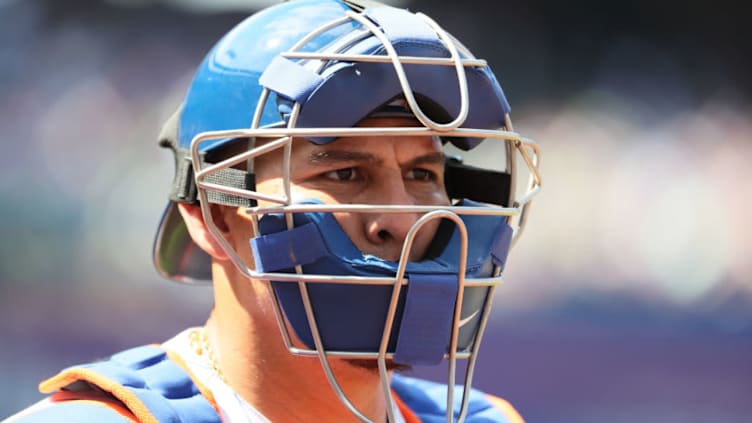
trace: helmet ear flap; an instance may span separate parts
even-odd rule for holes
[[[458,156],[448,156],[445,162],[445,187],[449,198],[454,199],[467,198],[478,202],[498,205],[504,207],[509,207],[512,179],[509,173],[490,170],[464,164]]]

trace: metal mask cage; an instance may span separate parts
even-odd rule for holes
[[[447,402],[448,420],[452,422],[456,359],[467,359],[465,381],[458,421],[464,421],[477,352],[489,315],[494,288],[502,282],[499,268],[488,278],[466,279],[465,272],[468,237],[461,215],[504,216],[514,229],[513,241],[517,240],[522,232],[531,200],[540,191],[541,179],[538,169],[539,148],[535,142],[514,132],[508,113],[504,117],[505,127],[495,130],[462,127],[470,111],[465,67],[486,66],[486,61],[476,59],[462,46],[428,17],[419,14],[436,32],[450,54],[450,58],[400,57],[384,34],[363,14],[346,11],[346,16],[324,25],[301,40],[281,57],[308,61],[308,65],[322,70],[333,61],[372,62],[391,63],[398,78],[408,110],[424,126],[411,127],[300,128],[296,126],[301,104],[295,103],[288,118],[286,127],[259,127],[262,113],[270,100],[269,89],[262,90],[250,129],[203,132],[193,138],[190,151],[200,205],[207,226],[239,271],[252,280],[298,283],[316,348],[301,348],[296,346],[277,297],[273,290],[277,318],[284,341],[290,352],[302,355],[317,355],[333,388],[346,406],[362,421],[369,421],[350,401],[342,391],[329,365],[329,358],[359,358],[376,359],[386,400],[389,422],[395,422],[395,405],[391,397],[387,363],[394,355],[386,351],[400,293],[410,282],[405,276],[405,269],[415,236],[424,225],[434,219],[447,219],[453,222],[461,235],[457,297],[455,303],[449,350],[444,357],[449,363]],[[375,136],[483,138],[486,143],[503,142],[505,169],[511,176],[512,197],[508,207],[489,205],[480,207],[377,204],[295,204],[292,198],[290,176],[292,144],[295,138]],[[247,208],[255,236],[259,234],[259,219],[268,213],[284,213],[288,229],[292,229],[294,213],[318,212],[377,213],[423,213],[410,230],[404,242],[397,272],[393,277],[377,277],[307,274],[297,265],[295,273],[259,272],[243,260],[224,238],[213,220],[208,192],[216,192],[257,201],[262,205]],[[370,352],[334,351],[324,348],[308,292],[308,285],[317,283],[392,286],[392,296],[379,350]],[[407,63],[431,66],[453,66],[456,72],[461,104],[459,113],[447,122],[436,122],[425,113],[416,98],[402,66]],[[227,186],[210,181],[209,177],[219,171],[244,164],[252,171],[254,158],[282,149],[281,173],[284,188],[280,196]],[[358,22],[367,34],[379,38],[385,50],[385,55],[349,55],[341,53],[300,52],[311,39],[333,28],[353,21]],[[486,286],[489,291],[481,313],[479,327],[468,349],[457,351],[458,330],[465,287]],[[201,147],[205,142],[237,138],[250,139],[252,145],[248,150],[213,164],[203,163]],[[529,178],[521,195],[517,196],[518,157],[521,159]],[[270,140],[257,146],[252,142],[259,139]]]

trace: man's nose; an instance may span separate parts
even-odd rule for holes
[[[383,259],[395,261],[399,260],[404,242],[410,230],[421,215],[415,213],[375,213],[367,215],[365,225],[366,238],[375,248],[374,253]],[[376,195],[370,200],[373,204],[396,205],[416,205],[415,199],[407,190],[404,181],[401,176],[397,178],[392,178],[380,181],[379,186],[374,188]],[[420,258],[423,253],[416,248],[412,248],[409,255],[411,261]]]

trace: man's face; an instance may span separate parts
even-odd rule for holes
[[[326,145],[316,145],[304,139],[294,140],[291,159],[291,192],[294,200],[317,199],[327,204],[436,205],[448,205],[449,201],[444,188],[444,157],[439,140],[424,136],[400,137],[396,136],[363,136],[357,137],[342,137]],[[374,255],[387,260],[398,260],[408,231],[420,216],[413,213],[355,213],[341,212],[334,215],[353,243],[364,253]],[[256,159],[257,190],[262,193],[279,195],[283,189],[280,151]],[[438,220],[432,220],[417,235],[410,254],[410,260],[419,260],[425,253],[436,231]],[[416,121],[406,118],[368,118],[358,126],[377,127],[417,126]]]

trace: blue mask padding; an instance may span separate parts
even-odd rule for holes
[[[271,62],[259,79],[260,84],[297,102],[302,102],[310,95],[312,90],[323,82],[323,78],[318,74],[306,68],[300,66],[288,59],[281,56],[277,56]]]
[[[362,13],[381,28],[388,39],[393,40],[403,39],[404,40],[414,40],[418,42],[429,40],[433,40],[437,38],[436,33],[428,24],[425,20],[414,14],[406,10],[393,7],[379,7],[367,9]]]
[[[315,283],[308,283],[307,287],[312,303],[317,323],[325,348],[331,350],[378,351],[392,291],[392,286]],[[331,213],[296,213],[293,220],[296,228],[313,225],[316,229],[327,253],[313,252],[307,258],[318,257],[302,266],[304,274],[391,277],[396,274],[398,262],[384,260],[374,256],[362,254],[345,233]],[[309,228],[298,231],[287,231],[284,214],[267,214],[259,222],[259,230],[263,237],[250,240],[257,261],[257,271],[294,273],[293,267],[301,263],[302,254],[296,247],[293,260],[287,249],[278,246],[302,243],[304,247],[319,245]],[[466,274],[468,278],[490,276],[494,265],[503,265],[507,252],[500,249],[508,247],[512,231],[503,216],[482,216],[462,215],[469,237]],[[314,346],[298,285],[286,282],[271,282],[281,305],[297,336],[309,347]],[[452,234],[442,252],[435,258],[406,264],[407,278],[419,273],[429,279],[432,275],[457,275],[461,236],[451,226]],[[488,287],[472,287],[465,289],[462,310],[479,310],[485,302]],[[405,289],[400,296],[388,350],[394,351],[404,306],[405,294]],[[476,319],[461,330],[459,348],[467,348],[479,323]],[[473,201],[465,200],[458,205],[477,206]],[[320,204],[320,201],[305,201],[309,204]]]
[[[261,272],[272,272],[293,267],[299,265],[309,264],[326,256],[328,252],[321,236],[315,224],[309,223],[301,226],[267,235],[252,238],[251,243],[256,269]]]
[[[258,272],[276,272],[302,264],[311,266],[319,271],[306,273],[369,276],[393,276],[397,272],[398,262],[384,260],[378,257],[362,253],[351,241],[331,213],[322,212],[318,213],[296,213],[293,218],[294,228],[288,232],[284,213],[266,214],[259,222],[259,230],[262,235],[251,240]],[[511,239],[512,231],[503,216],[489,216],[461,215],[467,228],[469,240],[466,272],[467,276],[476,276],[489,270],[491,264],[503,267]],[[418,262],[407,262],[406,273],[457,273],[460,245],[460,234],[455,230],[446,246],[438,257]],[[480,204],[465,199],[457,205],[473,207]],[[322,204],[317,200],[308,200],[299,204]],[[290,247],[294,253],[289,255]]]
[[[493,242],[493,245],[491,249],[492,260],[494,264],[498,266],[502,269],[504,269],[510,248],[513,235],[513,230],[509,225],[505,225],[500,228]]]
[[[432,365],[439,364],[443,359],[451,333],[452,322],[458,289],[458,280],[457,275],[427,275],[411,272],[399,332],[393,359],[397,363],[411,365]]]
[[[300,78],[317,85],[308,87],[301,86],[300,81],[291,81],[273,68],[268,68],[262,78],[263,84],[277,93],[278,110],[286,119],[292,107],[293,100],[302,104],[297,127],[351,127],[368,115],[396,97],[401,96],[403,92],[391,63],[360,63],[338,62],[327,67],[321,74],[321,83],[307,77]],[[403,68],[414,92],[421,101],[421,106],[431,119],[441,122],[452,118],[460,112],[460,98],[456,70],[451,66],[413,65],[404,64]],[[368,14],[384,31],[400,55],[435,57],[450,57],[448,52],[436,34],[420,19],[407,11],[386,7],[375,9]],[[494,129],[504,126],[504,115],[510,111],[509,105],[496,79],[488,67],[466,67],[469,99],[469,113],[463,127]],[[376,37],[371,36],[346,49],[341,53],[352,54],[385,55],[383,45]],[[469,149],[477,145],[481,140],[457,138],[449,140],[460,148]],[[315,137],[310,140],[321,145],[330,142],[334,137]],[[311,92],[309,98],[301,100],[303,92]]]

